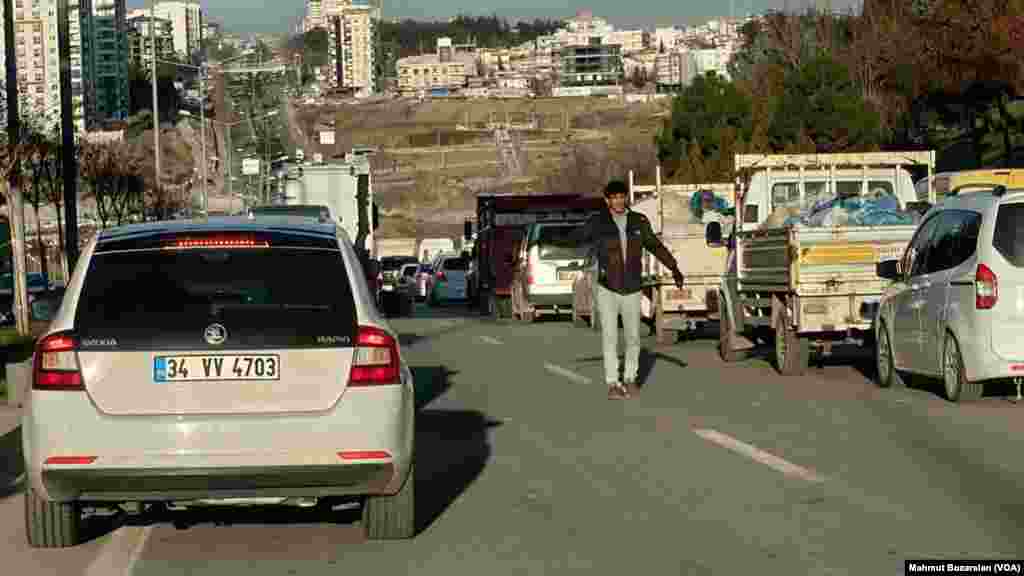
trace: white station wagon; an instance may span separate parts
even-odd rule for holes
[[[36,347],[33,380],[23,420],[23,445],[28,481],[25,509],[29,545],[36,547],[65,547],[79,543],[83,510],[121,507],[172,507],[213,504],[290,504],[307,506],[329,497],[364,499],[363,526],[369,538],[406,538],[414,535],[414,396],[412,374],[402,360],[396,335],[376,310],[356,253],[344,231],[333,224],[295,217],[267,216],[137,224],[103,231],[83,250],[61,305]]]

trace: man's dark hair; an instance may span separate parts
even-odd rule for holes
[[[628,195],[628,188],[625,182],[621,180],[612,180],[605,186],[604,194],[606,197],[619,194],[624,195]]]

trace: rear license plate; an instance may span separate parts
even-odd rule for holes
[[[557,276],[559,281],[568,282],[574,282],[578,275],[578,271],[558,271]]]
[[[667,295],[667,300],[673,301],[688,300],[692,298],[692,293],[690,289],[669,289]]]
[[[204,381],[259,380],[280,380],[280,367],[279,355],[190,355],[188,356],[158,356],[154,358],[154,369],[153,376],[155,382]]]
[[[382,286],[382,290],[385,291],[392,291],[396,288],[392,285],[390,284],[386,284]]]

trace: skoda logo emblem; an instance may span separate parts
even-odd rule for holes
[[[204,332],[204,338],[209,344],[214,345],[222,344],[227,339],[227,330],[223,325],[214,323],[207,327]]]

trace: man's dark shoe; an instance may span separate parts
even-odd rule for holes
[[[609,385],[608,398],[613,400],[628,399],[629,397],[629,391],[621,384]]]

